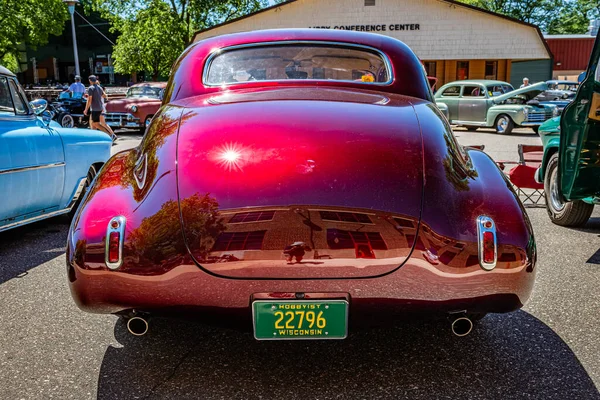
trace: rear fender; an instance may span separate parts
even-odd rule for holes
[[[415,250],[411,256],[436,265],[437,269],[468,273],[489,273],[480,269],[478,255],[478,237],[476,221],[479,216],[490,216],[497,225],[498,259],[496,269],[524,269],[533,273],[536,256],[532,227],[525,211],[510,183],[491,158],[482,151],[471,149],[463,150],[457,143],[448,124],[441,118],[437,109],[429,104],[416,105],[423,134],[425,180],[421,227]],[[531,279],[522,284],[528,285]],[[525,288],[526,294],[531,289]]]
[[[101,171],[87,195],[75,218],[69,234],[67,256],[70,268],[69,278],[74,282],[77,269],[71,268],[76,264],[80,269],[93,270],[107,270],[105,259],[105,244],[107,227],[112,218],[123,215],[126,219],[126,226],[123,253],[123,263],[119,271],[126,272],[136,270],[142,275],[149,274],[148,270],[169,268],[170,263],[174,260],[181,260],[179,254],[185,254],[181,233],[176,183],[176,152],[177,136],[182,110],[177,107],[166,107],[156,115],[154,122],[138,148],[116,154],[107,163]]]

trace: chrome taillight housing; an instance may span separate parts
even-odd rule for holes
[[[485,216],[479,216],[477,219],[478,243],[479,263],[482,269],[489,271],[493,270],[496,266],[497,262],[497,239],[495,222],[489,217]]]
[[[121,267],[123,259],[123,248],[126,220],[125,216],[118,216],[111,219],[108,225],[105,242],[105,263],[109,269],[115,270]]]

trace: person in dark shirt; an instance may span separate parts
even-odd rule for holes
[[[89,75],[89,81],[90,85],[87,91],[88,96],[86,106],[84,111],[84,115],[88,115],[88,110],[90,113],[90,128],[100,130],[106,132],[112,139],[113,135],[112,130],[107,126],[105,122],[103,123],[100,118],[103,111],[103,103],[102,98],[107,96],[98,84],[98,78],[94,75]]]

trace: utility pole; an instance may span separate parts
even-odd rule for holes
[[[73,45],[75,65],[75,74],[80,76],[80,70],[78,54],[77,45],[76,33],[75,28],[74,18],[75,6],[80,2],[77,0],[62,0],[67,4],[68,8],[71,18],[72,33],[73,41]]]

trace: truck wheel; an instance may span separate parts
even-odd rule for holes
[[[67,113],[62,113],[58,115],[57,121],[62,127],[67,128],[72,128],[76,125],[74,119],[71,114]]]
[[[497,117],[495,124],[495,128],[497,133],[502,134],[510,134],[514,128],[514,123],[510,117],[508,115],[502,114]]]
[[[546,201],[546,208],[552,222],[558,225],[572,227],[576,227],[584,225],[588,220],[592,213],[594,205],[578,200],[569,202],[565,200],[560,192],[558,178],[558,153],[554,153],[551,157],[547,165],[544,180],[544,186]]]

